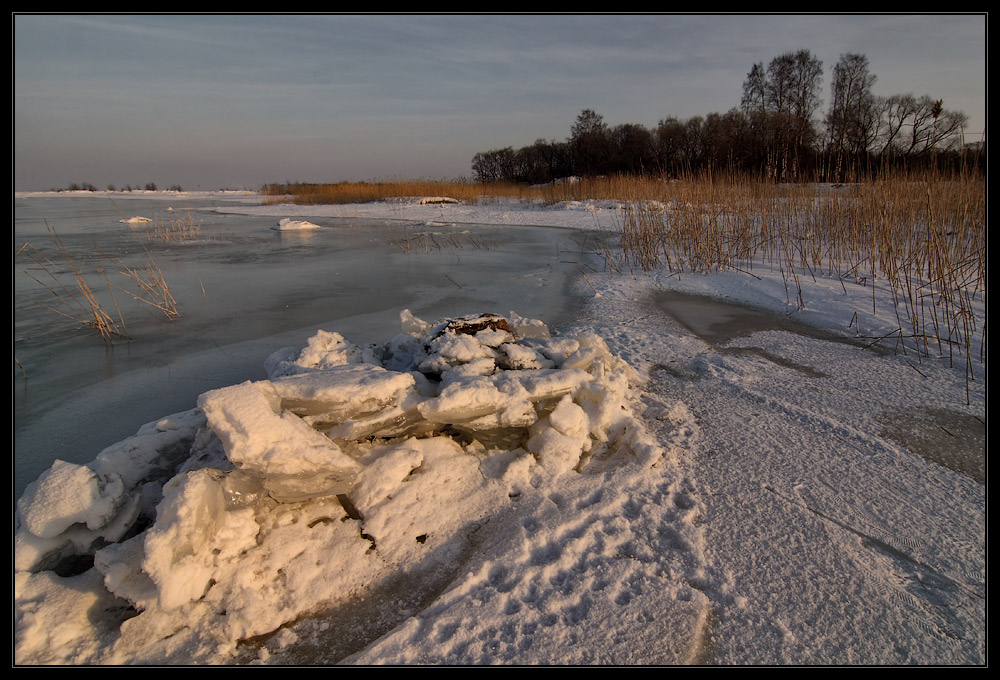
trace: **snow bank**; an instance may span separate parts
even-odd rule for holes
[[[459,200],[449,197],[434,196],[430,197],[423,197],[419,198],[414,202],[418,205],[427,205],[450,204],[460,204]]]
[[[87,467],[58,461],[18,501],[16,521],[15,658],[20,663],[226,662],[243,641],[358,599],[387,580],[415,571],[451,568],[481,524],[520,496],[558,485],[560,479],[605,471],[627,463],[647,470],[665,454],[637,418],[636,373],[595,334],[553,338],[539,320],[485,314],[430,323],[402,313],[403,332],[381,345],[357,347],[336,333],[319,331],[305,348],[278,350],[267,359],[268,378],[203,393],[196,408],[145,426],[135,437],[109,448]]]
[[[320,226],[304,220],[293,220],[290,218],[283,218],[276,224],[271,229],[282,231],[307,230],[320,229]]]

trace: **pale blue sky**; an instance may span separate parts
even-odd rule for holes
[[[256,188],[264,182],[444,178],[469,175],[473,153],[499,147],[528,145],[538,138],[563,140],[582,108],[596,109],[609,125],[637,123],[652,127],[662,118],[722,113],[740,104],[742,82],[752,65],[791,50],[808,49],[824,62],[823,110],[829,99],[830,72],[842,52],[868,55],[877,95],[910,93],[944,99],[945,108],[964,111],[970,117],[969,138],[981,139],[986,123],[986,15],[743,15],[472,15],[468,16],[222,15],[14,15],[14,190],[60,188],[72,183],[182,185],[185,189]]]

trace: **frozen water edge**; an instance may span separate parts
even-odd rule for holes
[[[227,216],[220,224],[206,213],[195,213],[215,239],[185,244],[150,244],[180,306],[181,316],[169,323],[123,305],[132,342],[107,347],[38,303],[52,305],[51,294],[26,276],[16,277],[15,356],[27,373],[15,372],[15,491],[17,495],[58,456],[83,464],[110,442],[129,436],[142,424],[170,412],[190,408],[202,391],[262,376],[262,359],[277,347],[303,343],[318,328],[339,328],[358,343],[380,341],[397,331],[399,310],[406,307],[431,318],[481,309],[516,308],[558,326],[572,319],[584,297],[564,293],[578,265],[561,260],[585,261],[585,254],[564,255],[575,246],[576,232],[525,228],[509,234],[490,227],[479,228],[474,237],[491,245],[474,247],[462,229],[424,227],[346,220],[315,230],[271,231],[275,219]],[[56,227],[64,240],[92,256],[95,238],[107,253],[123,241],[101,221],[117,225],[118,215],[110,203],[86,199],[33,199],[18,205],[18,239],[48,238],[42,219]],[[445,244],[440,250],[401,253],[393,241],[406,233],[413,239],[429,231]],[[139,202],[150,215],[163,208],[151,200]],[[81,201],[87,210],[71,207]]]
[[[363,352],[336,334],[318,333],[301,352],[279,351],[268,362],[270,379],[206,392],[198,410],[165,418],[101,454],[89,468],[59,462],[21,498],[17,549],[20,616],[18,655],[20,662],[228,662],[239,656],[236,642],[269,633],[306,615],[346,603],[385,582],[409,573],[408,588],[419,596],[428,589],[416,574],[452,569],[472,534],[490,535],[494,515],[514,543],[500,541],[499,563],[508,564],[510,551],[525,553],[524,575],[540,581],[574,581],[583,570],[590,584],[572,604],[554,603],[567,617],[596,626],[589,609],[609,599],[619,609],[638,594],[597,573],[624,564],[657,559],[647,548],[637,547],[629,524],[641,517],[636,491],[669,497],[673,492],[644,478],[670,468],[661,449],[636,418],[629,385],[637,376],[592,333],[551,339],[543,324],[513,316],[434,327],[403,314],[405,334]],[[95,564],[109,590],[142,612],[120,623],[121,636],[112,634],[122,607],[109,607],[110,621],[90,616],[92,630],[41,605],[59,590],[50,568],[64,573],[95,538],[113,543],[95,554]],[[657,592],[698,609],[699,597],[675,575],[658,579]],[[697,530],[683,522],[666,530],[672,546],[683,546],[697,563]],[[564,516],[554,525],[503,510],[510,503]],[[135,521],[152,522],[151,505],[157,504],[155,524],[131,539],[125,534]],[[561,620],[546,606],[531,625],[549,627]],[[672,625],[677,640],[699,617],[683,616]],[[59,650],[52,649],[41,631],[54,626],[61,633]],[[176,465],[178,445],[192,448],[175,473],[160,470]],[[578,662],[599,662],[594,650],[580,647]],[[691,514],[693,503],[677,501],[680,518]],[[531,631],[527,639],[540,646],[545,635]],[[684,648],[671,651],[673,662],[681,661]],[[501,572],[488,569],[491,588]],[[631,489],[622,495],[603,487]]]

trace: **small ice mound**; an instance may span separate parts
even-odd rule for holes
[[[147,425],[130,445],[110,446],[92,468],[57,461],[19,501],[15,567],[22,585],[15,597],[18,663],[50,663],[62,657],[75,631],[43,636],[41,622],[58,619],[39,615],[35,592],[52,588],[45,575],[56,561],[87,554],[102,577],[100,598],[119,597],[136,611],[128,620],[96,621],[101,649],[75,662],[226,662],[242,640],[271,633],[290,623],[365,596],[381,583],[420,569],[450,564],[484,521],[509,508],[513,498],[623,466],[651,467],[664,453],[637,417],[636,373],[592,332],[554,338],[543,321],[489,313],[425,322],[406,310],[400,314],[401,332],[384,343],[359,347],[333,331],[318,331],[303,349],[284,348],[267,359],[268,378],[205,392],[194,410]],[[96,597],[92,591],[66,597]]]
[[[423,197],[419,198],[414,202],[418,205],[428,205],[451,204],[460,204],[459,200],[449,197],[434,196],[432,197]]]
[[[119,223],[128,224],[151,223],[152,219],[146,217],[140,216],[135,216],[119,220]]]
[[[265,366],[269,379],[302,373],[317,369],[321,370],[345,364],[362,362],[362,353],[360,349],[347,341],[339,333],[320,330],[308,340],[308,345],[300,350],[293,347],[284,348],[273,353],[266,359]]]
[[[284,231],[309,230],[320,229],[320,226],[304,220],[293,220],[290,218],[283,218],[276,224],[271,227],[274,230]]]

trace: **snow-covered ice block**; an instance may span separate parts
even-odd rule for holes
[[[20,516],[25,528],[35,536],[42,538],[54,538],[74,524],[81,523],[92,529],[99,529],[113,519],[125,500],[125,488],[121,477],[115,473],[99,476],[91,468],[57,460],[34,482],[29,484],[17,505]]]
[[[525,406],[530,407],[526,400],[508,392],[501,391],[491,378],[483,376],[472,376],[450,383],[444,387],[438,397],[426,400],[418,406],[419,413],[429,421],[448,424],[465,422],[484,416],[510,411],[520,413],[524,411]]]
[[[377,413],[387,408],[398,405],[408,397],[417,394],[414,377],[408,373],[391,371],[369,364],[345,364],[322,370],[274,379],[271,383],[272,388],[280,400],[280,407],[300,415],[323,415],[332,422],[340,422]]]
[[[311,427],[295,414],[281,411],[281,399],[271,382],[263,381],[255,383],[249,381],[238,385],[207,392],[199,398],[199,407],[205,412],[209,425],[222,442],[229,460],[241,468],[254,471],[263,476],[282,475],[295,475],[336,474],[348,483],[357,472],[358,465],[331,440]]]
[[[65,558],[90,554],[107,543],[120,540],[133,525],[138,517],[140,509],[139,497],[129,496],[113,518],[100,528],[91,530],[84,524],[74,524],[53,538],[42,538],[34,535],[22,526],[15,534],[14,543],[14,566],[16,571],[35,571],[54,568]]]

